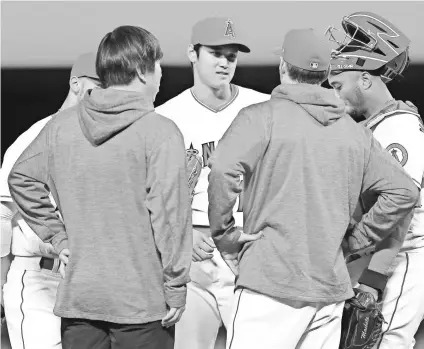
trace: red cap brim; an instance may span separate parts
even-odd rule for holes
[[[207,42],[200,42],[198,43],[204,46],[212,46],[210,47],[216,46],[235,45],[237,45],[240,52],[248,53],[251,52],[250,48],[243,44],[239,42],[235,42],[227,40],[217,40],[219,41]]]

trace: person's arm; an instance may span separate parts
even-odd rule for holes
[[[366,214],[364,214],[360,222],[354,226],[351,237],[358,240],[365,239],[376,243],[376,250],[368,267],[360,277],[359,282],[375,289],[382,293],[387,282],[387,273],[405,238],[412,216],[412,212],[418,200],[419,190],[410,177],[402,168],[396,160],[386,152],[372,136],[368,163],[364,173],[362,192],[372,191],[378,194],[377,201]]]
[[[396,161],[399,162],[404,169],[411,177],[419,188],[421,188],[424,170],[424,126],[422,121],[419,116],[407,113],[400,113],[385,120],[379,125],[374,132],[374,136]]]
[[[186,284],[190,281],[189,270],[191,265],[192,247],[191,202],[188,186],[188,179],[186,171],[186,158],[183,137],[175,125],[173,133],[169,138],[162,141],[158,147],[152,150],[147,165],[147,187],[148,191],[147,198],[147,207],[149,211],[156,246],[159,252],[162,263],[164,279],[165,297],[167,305],[171,308],[180,308],[185,305],[186,297]]]
[[[229,255],[233,256],[239,252],[242,242],[240,238],[243,233],[235,227],[235,221],[233,215],[233,209],[238,197],[242,190],[240,175],[251,174],[262,157],[269,142],[269,129],[262,105],[255,105],[241,110],[219,142],[208,164],[210,168],[208,193],[209,203],[208,213],[212,237],[216,246],[225,259]]]
[[[53,246],[58,254],[64,249],[68,249],[68,240],[64,225],[57,214],[56,209],[49,197],[50,191],[48,185],[49,171],[48,167],[49,163],[49,128],[48,124],[22,154],[16,162],[9,175],[8,180],[10,192],[19,212],[30,227],[40,238],[43,242],[50,242]]]

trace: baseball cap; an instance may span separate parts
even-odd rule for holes
[[[321,39],[317,36],[312,28],[308,28],[306,29],[295,29],[288,32],[285,37],[282,47],[276,50],[275,53],[283,58],[288,63],[299,68],[311,71],[327,71],[330,65],[331,53],[331,48],[327,40]]]
[[[72,67],[70,76],[83,77],[93,78],[98,80],[99,78],[96,72],[96,53],[90,52],[79,56],[75,62]]]
[[[199,44],[207,46],[217,46],[235,44],[239,46],[239,51],[247,53],[251,51],[247,46],[243,44],[236,32],[234,22],[230,19],[222,17],[210,17],[196,23],[193,27],[192,32],[191,43],[194,45]]]

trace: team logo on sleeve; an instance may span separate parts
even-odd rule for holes
[[[385,149],[403,166],[407,163],[408,157],[408,153],[405,147],[398,143],[392,143]]]
[[[185,150],[187,151],[186,152],[187,156],[198,157],[199,161],[201,162],[201,160],[200,156],[197,155],[199,155],[199,151],[193,147],[193,144],[191,143],[189,148]]]

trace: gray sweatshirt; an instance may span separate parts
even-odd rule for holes
[[[351,239],[352,249],[359,248],[374,241],[383,242],[390,239],[398,242],[387,248],[400,249],[411,217],[410,213],[418,199],[418,189],[396,161],[374,139],[371,132],[355,122],[344,113],[344,106],[332,90],[305,84],[288,85],[282,84],[274,90],[270,101],[250,106],[241,111],[217,146],[210,162],[211,172],[209,176],[209,217],[213,239],[218,249],[224,254],[238,249],[239,271],[236,287],[244,287],[274,297],[313,302],[339,302],[352,297],[353,293],[341,246],[342,241],[361,193],[368,189],[379,194],[378,200],[357,226]],[[238,246],[239,231],[235,228],[232,210],[238,194],[244,189],[243,209],[244,217],[244,232],[248,234],[265,233],[261,239]],[[374,270],[371,275],[384,274],[386,270]],[[244,179],[242,188],[240,184],[240,174]]]
[[[182,134],[172,121],[155,113],[152,102],[135,92],[110,89],[92,89],[79,105],[59,113],[50,121],[17,161],[9,176],[10,192],[24,218],[37,235],[45,242],[51,242],[58,253],[65,248],[70,248],[71,254],[65,278],[60,284],[54,313],[62,317],[92,319],[120,323],[142,323],[159,320],[165,315],[168,307],[179,307],[184,305],[191,261],[192,237],[190,200],[187,182],[185,150]],[[64,220],[59,219],[48,197],[50,190]]]

